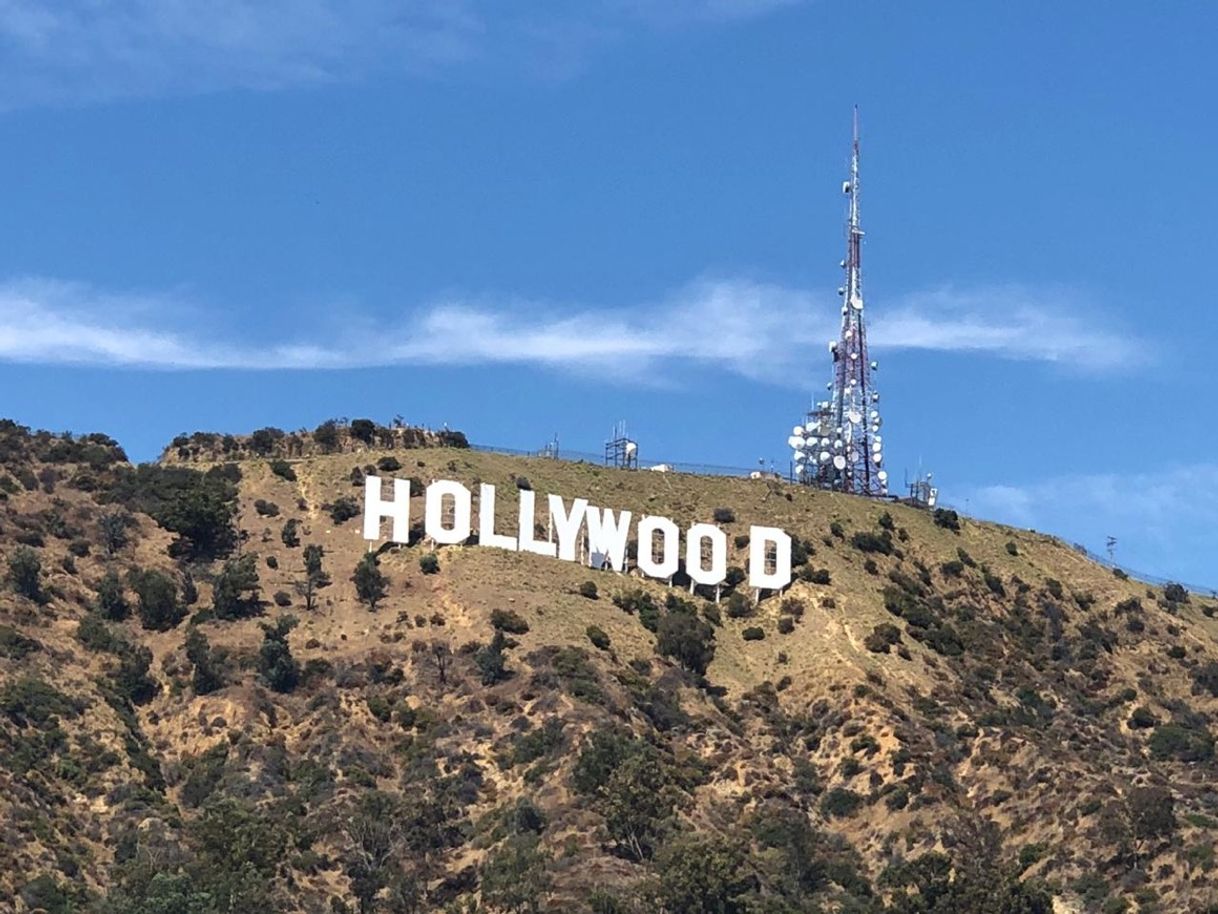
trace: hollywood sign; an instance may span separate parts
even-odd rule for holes
[[[586,498],[576,498],[570,501],[552,493],[546,496],[549,518],[547,538],[536,537],[536,493],[520,489],[517,533],[496,531],[496,486],[480,484],[476,532],[478,546],[537,554],[571,562],[583,561],[585,551],[588,564],[621,572],[626,568],[627,546],[633,526],[638,545],[636,566],[643,575],[671,582],[682,566],[693,583],[714,587],[727,578],[728,536],[716,524],[694,523],[682,535],[676,523],[667,517],[646,514],[635,521],[630,511],[616,511],[591,505]],[[475,532],[473,493],[463,484],[449,480],[436,480],[425,487],[424,533],[439,546],[465,544]],[[385,499],[380,477],[365,476],[363,539],[379,541],[383,520],[391,520],[390,542],[409,544],[411,524],[411,483],[405,479],[393,479],[393,499]],[[752,588],[780,590],[791,582],[791,537],[779,528],[753,525],[749,533],[748,581]]]

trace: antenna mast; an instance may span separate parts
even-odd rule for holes
[[[830,399],[816,404],[803,425],[795,428],[789,442],[794,450],[794,471],[799,481],[853,494],[876,496],[887,495],[887,474],[883,467],[881,419],[878,409],[879,394],[872,381],[872,374],[879,366],[868,357],[862,288],[861,248],[863,233],[860,221],[860,145],[858,107],[854,107],[850,177],[841,187],[848,198],[847,235],[847,255],[840,265],[845,272],[845,282],[837,291],[843,297],[840,337],[828,344],[833,360],[833,380],[829,385]]]

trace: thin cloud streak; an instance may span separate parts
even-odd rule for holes
[[[0,283],[0,360],[23,363],[64,364],[160,369],[324,370],[397,365],[522,365],[584,373],[625,382],[664,383],[685,370],[712,369],[785,386],[804,386],[809,351],[823,351],[837,330],[837,303],[822,301],[805,291],[740,278],[694,281],[658,302],[606,309],[559,307],[528,302],[449,299],[418,309],[401,325],[348,314],[343,326],[362,328],[348,333],[250,345],[168,325],[194,311],[178,296],[112,294],[82,284],[43,279],[25,279]],[[921,350],[1043,362],[1094,372],[1123,369],[1147,361],[1149,349],[1122,333],[1097,329],[1097,322],[1053,315],[1039,304],[1044,295],[1020,286],[958,292],[947,287],[899,300],[891,317],[881,313],[873,325],[871,340],[875,351]],[[1052,344],[1041,345],[1046,326],[1052,328]]]
[[[100,4],[87,0],[0,0],[0,109],[52,102],[85,103],[121,98],[183,95],[231,89],[270,90],[360,79],[375,73],[431,74],[479,61],[567,74],[578,69],[579,62],[600,47],[640,29],[730,22],[763,15],[804,0],[679,0],[665,5],[637,0],[589,0],[580,4],[515,5],[481,0],[116,0]]]

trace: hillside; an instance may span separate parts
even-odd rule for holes
[[[1218,717],[1218,603],[1121,578],[1047,535],[767,481],[627,471],[437,446],[445,440],[378,437],[290,453],[187,439],[159,465],[133,468],[108,437],[62,438],[0,422],[0,427],[0,910],[64,912],[655,912],[1218,912],[1214,730]],[[744,566],[749,524],[778,525],[797,537],[798,577],[786,593],[752,606],[744,584],[714,604],[686,588],[541,557],[472,546],[383,546],[374,564],[388,584],[372,610],[351,579],[366,553],[359,515],[364,472],[499,485],[500,529],[512,529],[518,486],[689,523],[719,519],[732,544],[729,565]]]

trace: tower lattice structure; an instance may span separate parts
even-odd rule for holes
[[[794,472],[802,482],[853,494],[879,496],[887,494],[887,474],[883,467],[883,444],[880,432],[879,394],[872,377],[878,365],[869,358],[864,311],[861,254],[863,232],[860,222],[859,140],[858,109],[854,113],[850,177],[842,186],[848,198],[847,256],[840,264],[845,273],[845,281],[838,291],[842,299],[840,336],[828,344],[833,361],[833,379],[829,385],[830,399],[816,403],[803,424],[794,428],[789,442],[794,450]]]

